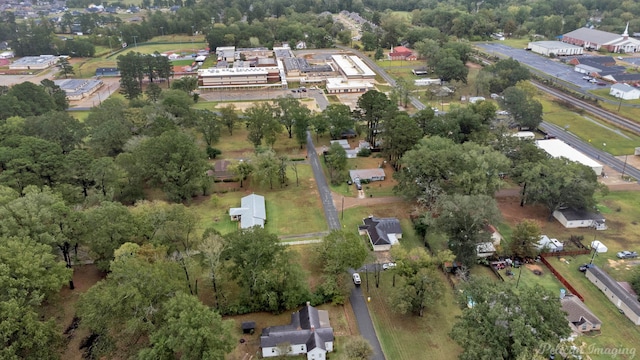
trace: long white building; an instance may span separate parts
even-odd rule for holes
[[[543,55],[548,56],[563,56],[582,55],[584,51],[583,47],[562,42],[558,41],[538,41],[534,42],[530,42],[527,47],[533,52]]]
[[[338,68],[341,74],[348,79],[375,79],[376,73],[367,66],[358,56],[350,55],[332,55],[332,59],[334,63]]]
[[[537,146],[548,153],[551,157],[558,158],[563,157],[569,160],[580,163],[593,169],[597,175],[601,175],[603,171],[603,165],[592,159],[559,139],[549,139],[547,140],[539,140],[535,142]]]

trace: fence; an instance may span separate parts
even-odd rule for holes
[[[564,251],[554,252],[540,253],[541,257],[558,256],[572,256],[590,254],[592,250],[586,249],[580,249],[582,250]]]
[[[570,293],[576,296],[584,303],[584,298],[561,274],[559,274],[547,260],[544,256],[550,254],[548,253],[546,254],[543,254],[540,259],[546,266],[554,275],[566,288]],[[562,252],[565,253],[569,253],[578,252],[580,251],[575,251],[571,252]],[[556,255],[560,253],[552,253]]]

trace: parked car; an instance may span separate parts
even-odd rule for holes
[[[357,286],[361,284],[361,279],[359,274],[357,273],[355,273],[352,275],[354,284]]]
[[[617,253],[617,257],[621,259],[629,259],[638,257],[638,256],[637,252],[626,251],[622,251]]]
[[[603,82],[598,82],[597,85],[600,86],[605,86],[608,84]]]
[[[593,83],[598,83],[598,80],[593,78],[592,78],[588,80],[590,81],[588,82]]]
[[[590,80],[593,79],[589,76],[583,76],[582,79],[586,80]]]
[[[584,264],[580,266],[579,269],[580,272],[586,272],[588,268],[590,268],[594,266],[591,264]]]
[[[386,270],[394,268],[398,265],[397,264],[393,262],[389,262],[391,263],[384,263],[382,266],[383,270]]]

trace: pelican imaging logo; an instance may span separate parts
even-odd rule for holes
[[[629,359],[634,359],[636,354],[636,348],[632,347],[605,347],[592,344],[578,347],[569,343],[562,343],[554,345],[548,343],[544,343],[537,349],[537,353],[544,356],[552,354],[559,354],[568,359],[582,359],[582,356],[588,355],[603,356],[612,359],[620,358]]]

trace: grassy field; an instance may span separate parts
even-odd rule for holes
[[[88,116],[90,112],[91,111],[69,111],[68,113],[72,116],[77,119],[81,122],[84,122]]]
[[[588,115],[580,115],[573,110],[567,109],[552,101],[542,97],[540,100],[543,106],[543,116],[545,120],[564,128],[576,135],[585,141],[591,142],[595,146],[607,151],[614,155],[633,154],[635,148],[640,140],[640,136],[621,130],[612,125],[608,124]],[[607,143],[606,147],[601,144]]]
[[[499,43],[515,48],[523,49],[523,48],[527,47],[530,40],[529,38],[508,38],[503,41],[499,41]]]

